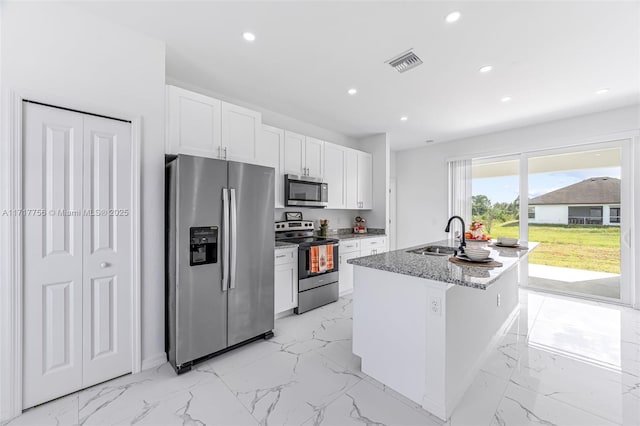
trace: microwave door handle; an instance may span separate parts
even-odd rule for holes
[[[236,286],[237,248],[237,214],[236,191],[235,189],[230,189],[230,220],[231,224],[230,229],[230,240],[231,246],[229,276],[230,281],[229,288],[233,290]]]
[[[223,188],[222,192],[223,208],[223,233],[222,237],[223,241],[222,268],[222,291],[225,292],[229,289],[229,271],[228,264],[230,252],[229,245],[230,245],[229,234],[229,192],[227,188]]]

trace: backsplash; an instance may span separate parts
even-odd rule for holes
[[[274,221],[281,221],[285,220],[285,212],[298,211],[302,212],[304,220],[313,220],[315,229],[319,229],[319,221],[326,218],[329,222],[329,232],[336,233],[341,229],[352,229],[356,216],[361,215],[366,219],[367,217],[366,212],[361,212],[357,210],[340,210],[324,209],[302,208],[284,208],[282,209],[275,209],[274,214]]]

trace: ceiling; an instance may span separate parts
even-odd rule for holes
[[[423,146],[427,139],[439,142],[634,104],[640,101],[640,3],[607,1],[529,2],[484,2],[319,1],[199,2],[146,1],[142,2],[81,2],[74,5],[167,42],[166,76],[355,137],[388,131],[393,150]],[[384,62],[411,47],[425,63],[401,75]],[[462,13],[459,22],[445,23],[445,16],[454,9]],[[256,40],[250,44],[241,37],[246,30],[255,34]],[[479,73],[480,66],[492,64],[492,72]],[[608,94],[596,95],[597,89],[610,88]],[[354,87],[359,93],[349,97],[347,89]],[[505,95],[513,100],[500,102]]]

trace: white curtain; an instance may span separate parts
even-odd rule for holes
[[[472,190],[472,160],[459,160],[448,162],[449,182],[449,193],[448,211],[449,217],[456,215],[460,216],[464,219],[467,229],[471,222]],[[460,226],[457,220],[456,224],[453,228],[454,231],[465,232]]]

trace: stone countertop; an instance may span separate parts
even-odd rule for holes
[[[359,234],[349,233],[351,234],[343,234],[329,235],[326,237],[331,238],[335,238],[341,241],[347,240],[372,238],[385,237],[388,235],[384,234],[377,234],[373,233]]]
[[[448,240],[440,241],[422,244],[417,246],[395,251],[347,260],[349,264],[432,280],[438,281],[449,284],[471,287],[484,290],[499,278],[503,273],[516,265],[520,259],[536,248],[539,243],[533,242],[526,243],[528,250],[524,250],[513,248],[496,247],[491,244],[474,242],[468,243],[469,247],[481,247],[491,250],[490,257],[504,265],[500,267],[485,267],[463,266],[449,262],[449,256],[422,255],[408,252],[410,250],[430,245],[439,245],[457,248],[457,245]]]
[[[281,249],[290,248],[294,248],[298,247],[298,244],[289,242],[276,241],[275,244],[275,248],[276,250]]]

